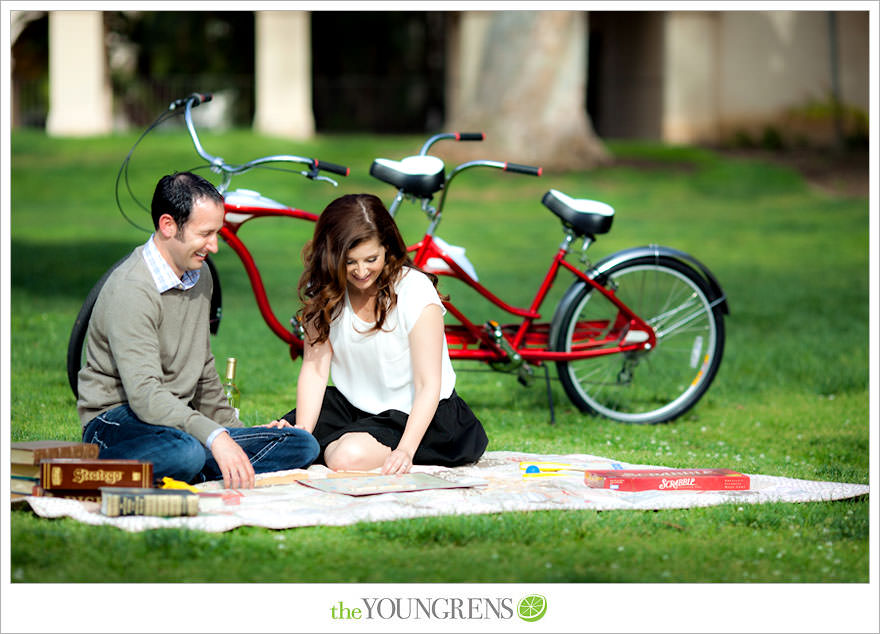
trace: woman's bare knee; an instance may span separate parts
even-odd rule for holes
[[[369,470],[381,467],[386,457],[390,454],[391,450],[374,439],[371,435],[361,432],[353,432],[343,436],[329,445],[325,451],[325,462],[328,467],[336,471]]]

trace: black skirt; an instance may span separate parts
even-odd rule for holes
[[[439,402],[437,410],[422,439],[413,459],[414,464],[453,466],[476,462],[483,454],[488,444],[487,436],[482,425],[465,402],[454,391],[450,397]],[[354,407],[334,386],[327,386],[318,421],[313,433],[321,448],[317,463],[324,464],[324,449],[347,432],[367,432],[382,444],[395,450],[403,434],[408,416],[402,411],[391,409],[373,415]],[[295,409],[282,416],[291,424],[295,423]]]

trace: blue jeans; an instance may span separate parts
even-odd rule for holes
[[[223,479],[222,475],[210,450],[193,436],[175,428],[145,423],[138,418],[128,405],[122,405],[101,414],[88,423],[83,430],[83,442],[99,444],[99,459],[134,459],[153,463],[154,479],[159,480],[166,476],[189,483]],[[319,445],[312,435],[303,430],[290,428],[243,427],[226,429],[247,455],[257,473],[308,467],[319,454]]]

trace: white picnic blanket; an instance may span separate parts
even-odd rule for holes
[[[132,532],[168,527],[177,527],[210,532],[223,532],[242,526],[257,526],[275,529],[321,525],[340,525],[430,516],[480,514],[519,511],[556,510],[647,510],[698,507],[730,503],[741,504],[830,501],[868,494],[869,485],[815,481],[750,474],[750,489],[735,491],[653,491],[626,492],[586,487],[581,473],[559,476],[524,478],[519,463],[523,461],[559,462],[594,469],[666,468],[656,465],[637,465],[585,454],[551,455],[497,451],[486,453],[477,464],[460,467],[415,466],[413,471],[432,474],[447,480],[484,483],[479,487],[378,494],[358,497],[321,491],[295,482],[232,492],[222,497],[202,497],[198,516],[165,518],[140,516],[108,517],[100,514],[100,504],[60,498],[40,497],[24,498],[37,515],[48,518],[69,517],[86,524],[114,526]],[[331,473],[326,467],[314,465],[308,469],[259,475],[257,480],[297,473],[308,474],[309,478],[325,478]],[[203,491],[220,491],[223,483],[209,482],[198,486]]]

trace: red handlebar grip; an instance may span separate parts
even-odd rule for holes
[[[350,171],[348,167],[324,161],[320,161],[316,159],[315,161],[315,165],[318,169],[338,174],[344,176],[348,176]]]
[[[531,175],[538,176],[542,175],[542,167],[538,167],[513,163],[505,163],[505,171],[509,171]]]

